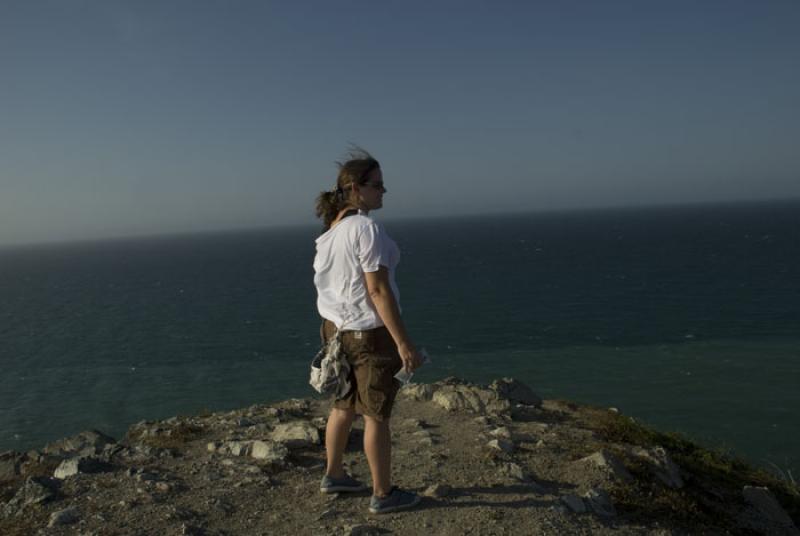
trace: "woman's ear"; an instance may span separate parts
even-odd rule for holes
[[[350,198],[351,202],[357,205],[360,199],[360,185],[354,181],[351,186],[350,193]]]

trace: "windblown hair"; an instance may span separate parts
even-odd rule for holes
[[[328,230],[340,211],[348,205],[353,183],[361,185],[365,184],[371,171],[381,168],[379,162],[366,151],[355,146],[347,154],[347,161],[335,163],[339,169],[336,185],[333,189],[321,192],[316,199],[316,216],[323,219],[323,232]]]

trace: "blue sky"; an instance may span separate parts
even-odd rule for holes
[[[368,149],[382,162],[388,192],[381,218],[800,197],[800,3],[786,2],[413,2],[35,1],[5,0],[0,11],[0,244],[313,223],[313,197],[335,183],[335,165],[352,141]]]

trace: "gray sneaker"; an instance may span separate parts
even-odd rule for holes
[[[320,485],[320,492],[325,493],[352,492],[359,492],[367,489],[366,485],[346,474],[341,478],[336,478],[326,475],[323,477]]]
[[[371,498],[369,510],[371,514],[381,514],[393,512],[414,507],[420,502],[421,498],[414,493],[401,490],[397,487],[393,487],[390,493],[386,496],[381,498],[374,495]]]

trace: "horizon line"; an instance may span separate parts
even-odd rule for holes
[[[693,208],[788,203],[800,202],[799,197],[737,200],[652,203],[647,203],[632,205],[610,205],[582,207],[567,207],[548,209],[479,212],[456,213],[448,215],[395,217],[383,220],[387,222],[433,221],[454,218],[471,218],[509,216],[528,216],[538,214],[570,214],[613,211],[663,209],[688,207]],[[319,222],[312,223],[293,223],[240,227],[168,231],[153,233],[139,233],[87,238],[44,240],[38,240],[30,242],[14,242],[0,243],[0,251],[9,249],[69,245],[86,245],[100,243],[144,240],[153,239],[164,239],[225,234],[261,232],[274,230],[319,227]]]

